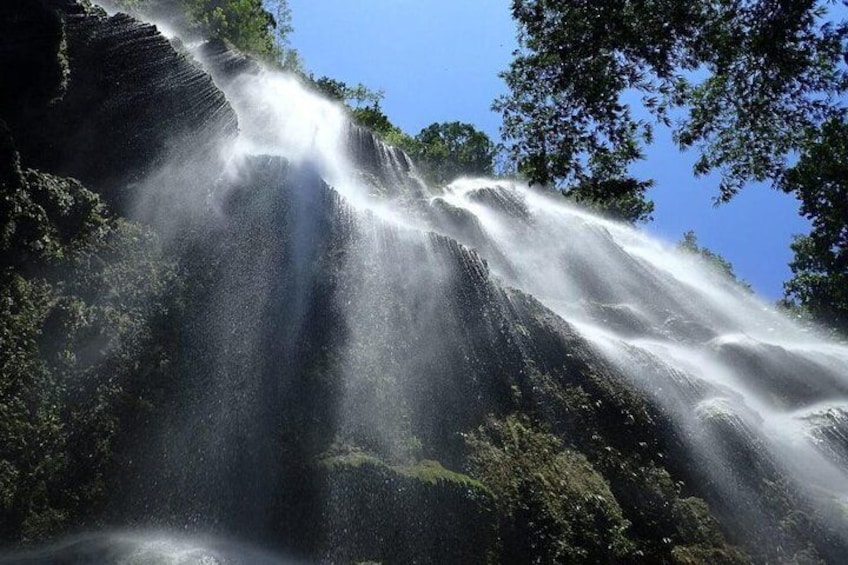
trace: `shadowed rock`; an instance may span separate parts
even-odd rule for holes
[[[15,83],[5,86],[0,115],[9,124],[22,157],[30,166],[60,175],[76,177],[99,192],[120,209],[124,209],[130,200],[126,184],[141,178],[169,158],[213,152],[219,140],[236,134],[238,122],[224,95],[215,86],[210,77],[180,53],[151,24],[143,24],[122,13],[108,18],[104,11],[67,0],[14,0],[4,3],[0,20],[11,24],[15,33],[0,33],[0,76],[19,76],[22,68],[33,69]]]

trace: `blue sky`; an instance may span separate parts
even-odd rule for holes
[[[497,141],[500,117],[489,109],[493,100],[506,89],[497,74],[508,67],[515,44],[515,27],[509,14],[509,0],[289,0],[295,30],[290,40],[299,51],[308,71],[354,84],[360,82],[373,89],[384,89],[383,110],[395,124],[413,135],[430,123],[455,120],[472,123]],[[701,244],[729,259],[738,275],[769,301],[782,296],[782,283],[791,275],[787,265],[792,256],[789,246],[792,234],[808,231],[806,221],[798,215],[795,199],[764,186],[749,185],[732,202],[714,208],[712,200],[718,192],[716,178],[694,179],[690,171],[695,155],[678,151],[667,133],[658,132],[656,143],[647,150],[647,160],[632,169],[636,176],[655,179],[657,184],[649,196],[656,202],[655,221],[644,227],[650,232],[670,242],[679,241],[686,230],[694,229]]]

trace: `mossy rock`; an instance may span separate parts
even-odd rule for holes
[[[492,420],[468,437],[471,473],[494,492],[499,513],[504,562],[547,562],[592,563],[617,562],[634,557],[634,546],[625,533],[629,525],[607,483],[582,454],[565,447],[558,438],[537,428],[524,417],[512,416],[504,420]]]
[[[325,514],[322,518],[327,532],[319,552],[321,559],[332,562],[433,563],[492,563],[497,552],[497,529],[491,492],[479,482],[467,476],[444,468],[436,461],[423,461],[413,466],[393,467],[367,454],[355,453],[321,460],[318,467],[325,480]]]
[[[737,549],[732,547],[718,548],[710,546],[692,545],[694,546],[681,546],[675,547],[672,551],[672,557],[674,565],[700,565],[708,563],[712,565],[746,565],[751,563],[750,559],[743,553]]]

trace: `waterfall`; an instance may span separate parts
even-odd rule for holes
[[[180,341],[172,372],[180,378],[159,419],[134,432],[119,492],[110,493],[103,521],[132,533],[86,534],[41,550],[0,558],[0,562],[271,563],[279,558],[227,540],[236,539],[327,562],[382,561],[486,561],[474,540],[488,537],[489,488],[463,475],[468,437],[487,422],[522,410],[542,419],[567,448],[578,450],[585,438],[674,476],[675,495],[705,498],[735,543],[768,547],[779,529],[782,542],[809,546],[806,532],[781,530],[797,509],[807,510],[825,542],[815,547],[831,560],[848,539],[848,347],[795,322],[697,257],[630,226],[602,218],[548,191],[502,178],[460,178],[443,187],[428,186],[408,155],[351,122],[344,107],[319,96],[295,77],[259,66],[216,41],[183,46],[194,65],[210,75],[217,89],[209,103],[227,124],[165,145],[166,156],[120,191],[133,218],[153,227],[187,274],[186,313],[174,334]],[[601,430],[578,429],[568,404],[575,397]],[[360,482],[365,466],[374,472],[374,482]],[[447,489],[433,494],[420,484]]]
[[[400,460],[419,435],[446,440],[445,422],[430,414],[416,420],[414,404],[433,400],[431,392],[418,397],[426,377],[468,371],[470,383],[440,384],[456,391],[468,386],[498,388],[490,382],[499,369],[483,361],[483,352],[501,349],[520,358],[518,321],[510,310],[510,288],[532,297],[576,331],[593,351],[666,412],[686,443],[687,455],[698,462],[725,510],[755,524],[764,515],[757,481],[788,480],[829,515],[848,500],[848,444],[845,440],[848,415],[848,348],[788,319],[750,291],[723,277],[703,260],[632,227],[604,219],[547,192],[505,179],[458,179],[444,188],[426,187],[407,156],[349,122],[342,108],[313,94],[293,77],[258,69],[222,84],[239,118],[241,135],[227,151],[230,162],[258,155],[274,155],[309,168],[336,194],[351,223],[337,267],[339,282],[333,299],[345,335],[336,360],[344,382],[337,424],[351,441]],[[488,408],[484,403],[466,407],[468,414],[484,414]],[[468,324],[483,328],[477,336],[467,333]],[[466,278],[475,296],[456,294],[464,291]]]
[[[414,253],[415,271],[404,284],[426,288],[433,294],[446,283],[440,270],[457,268],[439,263],[433,233],[460,243],[471,261],[482,259],[497,283],[527,292],[579,331],[603,357],[620,368],[633,384],[663,403],[683,426],[692,429],[699,453],[712,451],[707,433],[711,420],[725,418],[754,435],[774,460],[787,467],[798,481],[842,500],[848,495],[844,445],[832,445],[820,428],[828,418],[844,419],[848,405],[848,348],[792,321],[751,292],[724,277],[703,260],[632,227],[604,219],[547,192],[505,179],[458,179],[442,189],[424,187],[405,155],[349,123],[341,108],[312,94],[294,78],[265,71],[240,76],[223,89],[235,107],[242,129],[232,155],[278,155],[292,162],[307,162],[371,232],[349,261],[372,263],[369,269],[390,270],[410,260],[392,253]],[[376,292],[361,287],[346,301],[347,317],[356,324],[378,304],[358,305]],[[358,160],[363,142],[372,145],[378,162],[368,164],[377,174],[363,173]]]

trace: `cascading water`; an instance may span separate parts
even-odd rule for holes
[[[848,406],[848,349],[788,320],[749,291],[728,280],[703,261],[634,229],[599,217],[558,199],[513,181],[494,179],[458,179],[443,189],[426,189],[403,154],[368,136],[379,157],[376,170],[391,183],[384,186],[376,175],[366,176],[355,161],[355,143],[364,133],[348,122],[340,108],[308,92],[296,79],[268,72],[240,76],[224,89],[237,111],[243,131],[233,150],[238,154],[270,154],[308,163],[361,217],[379,217],[377,231],[357,261],[379,262],[387,237],[429,242],[429,232],[445,235],[472,249],[488,262],[494,277],[533,296],[573,326],[638,386],[667,406],[686,428],[708,427],[711,419],[727,418],[755,435],[773,458],[790,469],[799,482],[842,501],[848,497],[848,475],[844,467],[843,446],[829,444],[815,424],[829,418],[842,419]],[[417,243],[425,274],[438,270],[425,243]],[[705,443],[693,448],[711,458],[708,436],[691,438]],[[350,301],[349,317],[358,322],[357,306]],[[374,294],[365,289],[358,291],[360,297]]]
[[[788,320],[747,290],[717,274],[709,265],[629,227],[610,222],[511,182],[461,179],[452,184],[440,198],[474,216],[497,253],[492,259],[494,272],[536,298],[574,326],[636,386],[665,406],[686,431],[692,453],[714,476],[728,500],[748,500],[734,511],[753,513],[748,519],[757,520],[756,503],[745,490],[749,469],[739,464],[740,454],[723,446],[737,434],[742,442],[737,448],[760,452],[756,456],[770,459],[816,498],[826,503],[844,503],[848,494],[848,479],[844,456],[844,431],[836,422],[843,422],[848,399],[848,349]]]
[[[386,526],[356,512],[344,482],[315,480],[310,461],[352,446],[399,469],[421,458],[439,459],[448,469],[462,466],[462,436],[520,396],[543,395],[530,373],[549,373],[566,380],[575,370],[613,375],[648,400],[670,424],[669,442],[686,452],[668,457],[688,461],[701,492],[729,524],[760,540],[769,540],[773,509],[763,502],[763,490],[784,482],[840,536],[846,537],[848,494],[848,349],[796,324],[698,259],[632,228],[598,217],[537,189],[503,179],[458,179],[444,188],[426,187],[407,156],[349,122],[342,107],[316,96],[293,77],[261,68],[210,42],[191,49],[236,111],[239,136],[216,139],[219,155],[187,157],[185,151],[134,186],[136,216],[150,221],[202,280],[195,282],[197,303],[180,330],[182,391],[165,420],[149,427],[113,511],[126,525],[229,534],[264,542],[281,534],[284,548],[333,561],[345,561],[338,547],[368,545],[357,537],[357,528]],[[227,544],[163,535],[112,535],[72,539],[70,544],[19,557],[20,563],[60,557],[67,562],[272,562],[272,557]],[[436,563],[446,547],[438,519],[418,520],[411,510],[397,516],[402,546],[415,547]],[[399,487],[379,496],[398,497]]]
[[[704,262],[629,227],[599,217],[520,183],[495,179],[459,179],[441,190],[424,187],[407,157],[349,123],[339,107],[310,93],[294,78],[264,71],[239,75],[223,86],[239,117],[242,134],[227,151],[235,163],[249,155],[276,155],[308,166],[339,195],[355,226],[338,268],[344,281],[334,296],[347,337],[337,360],[345,382],[337,417],[353,441],[393,457],[402,457],[407,432],[423,422],[409,422],[404,404],[417,401],[400,384],[447,371],[437,360],[456,347],[446,342],[445,329],[465,324],[452,309],[468,308],[443,301],[466,270],[479,271],[478,278],[517,289],[532,296],[573,327],[634,386],[662,406],[685,437],[690,457],[699,462],[729,511],[755,524],[764,513],[755,482],[787,478],[830,513],[848,501],[845,430],[848,407],[848,349],[793,323],[751,293],[722,277]],[[747,461],[762,466],[765,477],[752,478]],[[475,301],[503,302],[495,290]],[[298,242],[311,241],[312,235],[295,233]],[[453,359],[446,364],[463,367],[463,360]],[[375,390],[382,390],[385,398],[371,398]],[[455,241],[465,247],[445,251]],[[513,323],[508,312],[500,323]],[[488,378],[481,370],[475,379]]]

